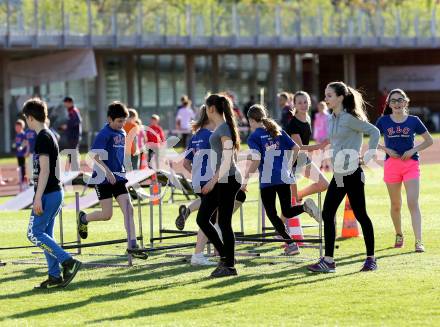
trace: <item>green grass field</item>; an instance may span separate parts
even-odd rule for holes
[[[312,326],[438,326],[440,321],[440,294],[439,290],[440,250],[438,212],[438,181],[440,177],[440,165],[424,165],[422,169],[421,207],[423,216],[424,240],[427,252],[423,254],[414,253],[414,242],[409,215],[404,201],[403,214],[406,245],[403,249],[393,249],[394,235],[385,185],[381,181],[381,170],[367,171],[367,201],[369,213],[374,222],[379,270],[371,273],[358,273],[364,258],[363,237],[337,241],[337,273],[328,275],[309,275],[304,266],[319,256],[317,249],[307,249],[295,259],[253,259],[239,256],[239,277],[215,280],[208,278],[212,268],[193,268],[180,258],[165,256],[172,253],[191,253],[193,249],[184,249],[153,254],[147,261],[136,261],[134,268],[83,268],[68,289],[37,292],[32,288],[47,276],[45,267],[37,264],[43,259],[43,254],[31,255],[30,250],[0,251],[0,258],[9,263],[0,269],[0,325],[17,326],[87,325],[159,326],[226,326]],[[26,232],[29,211],[1,213],[0,247],[27,245]],[[90,241],[124,238],[124,229],[120,211],[116,208],[112,221],[90,224]],[[121,258],[111,258],[108,254],[122,254],[126,248],[122,245],[85,249],[79,259],[85,262],[104,260],[119,262]],[[249,201],[244,206],[246,234],[257,230],[257,203]],[[237,251],[242,252],[253,250],[268,255],[278,255],[282,250],[276,245],[263,246],[237,245]],[[66,241],[74,240],[74,211],[64,210]],[[165,204],[164,209],[164,227],[173,228],[178,205]],[[144,234],[148,238],[149,213],[148,206],[143,206]],[[27,259],[37,263],[32,265],[15,265],[12,260]],[[247,194],[249,200],[258,198],[255,183]],[[186,229],[194,230],[196,226],[193,218]],[[340,233],[342,212],[338,213],[338,233]],[[236,230],[240,230],[237,214],[234,220]],[[66,203],[73,200],[71,193],[66,195]],[[313,221],[303,216],[302,221],[307,224]],[[308,234],[317,232],[308,228]],[[95,254],[107,254],[102,257]]]

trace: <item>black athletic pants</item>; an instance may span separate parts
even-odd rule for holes
[[[19,182],[23,183],[26,175],[25,162],[25,157],[17,157],[18,166],[20,171],[20,175],[21,181]]]
[[[280,202],[282,214],[286,217],[293,217],[298,215],[304,212],[304,208],[303,205],[291,206],[291,192],[290,185],[286,184],[277,185],[261,188],[260,190],[262,202],[264,206],[266,214],[277,232],[285,239],[291,239],[285,225],[277,213],[276,204],[276,197],[277,193]],[[288,242],[289,244],[293,242],[293,240]]]
[[[364,187],[364,175],[363,171],[360,167],[350,175],[344,176],[339,176],[336,180],[334,175],[327,190],[324,202],[322,214],[324,225],[325,247],[325,256],[334,257],[334,247],[336,234],[335,229],[335,217],[338,207],[347,194],[352,209],[357,220],[361,226],[367,251],[367,256],[374,256],[374,232],[372,223],[366,211],[366,207]]]
[[[227,267],[234,267],[235,261],[235,238],[232,226],[232,217],[236,196],[241,186],[241,184],[236,181],[235,176],[228,176],[228,183],[217,183],[212,190],[212,191],[201,198],[201,204],[197,216],[197,223],[209,240],[215,247],[219,253],[222,261],[226,264]],[[223,243],[221,240],[214,226],[210,221],[211,216],[215,214],[218,209],[218,223],[222,233]]]

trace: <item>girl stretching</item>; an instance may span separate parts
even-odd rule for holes
[[[365,177],[362,169],[359,165],[359,157],[363,134],[370,135],[369,146],[370,151],[364,157],[364,162],[368,162],[374,154],[380,137],[379,130],[373,125],[368,122],[365,112],[365,105],[361,94],[342,82],[333,82],[328,84],[325,93],[325,100],[332,113],[329,122],[329,139],[333,153],[332,160],[334,174],[326,194],[323,207],[322,218],[324,222],[325,250],[325,257],[321,258],[318,263],[306,267],[313,272],[336,272],[336,266],[333,258],[335,239],[335,215],[339,206],[343,199],[347,195],[356,218],[360,224],[363,232],[367,253],[367,257],[361,271],[369,271],[377,269],[376,260],[374,256],[374,234],[372,222],[367,214],[364,189]]]
[[[433,140],[431,136],[424,125],[417,116],[408,115],[408,109],[409,99],[403,90],[399,89],[394,89],[389,93],[383,114],[377,122],[377,126],[384,136],[385,146],[379,145],[379,149],[385,150],[386,156],[384,167],[384,180],[387,186],[391,202],[391,208],[390,212],[396,233],[395,248],[401,248],[404,244],[401,222],[401,210],[402,200],[401,196],[402,182],[406,190],[408,207],[411,215],[413,230],[415,237],[415,252],[424,252],[425,250],[422,240],[422,236],[421,215],[418,200],[419,196],[420,180],[419,157],[418,152],[425,149],[433,144]],[[422,135],[424,142],[414,147],[414,142],[415,134]]]
[[[236,151],[238,151],[240,143],[240,139],[231,101],[228,97],[220,94],[211,94],[205,101],[206,109],[209,120],[214,123],[215,129],[209,139],[211,150],[210,161],[215,163],[214,172],[214,176],[202,187],[201,192],[203,195],[201,205],[197,215],[197,222],[199,226],[220,254],[220,261],[216,269],[211,273],[211,277],[221,277],[237,275],[235,267],[235,238],[232,226],[232,217],[236,196],[241,187],[241,175],[236,164]],[[218,222],[222,235],[222,239],[209,219],[217,212],[218,216]]]
[[[286,130],[287,133],[299,147],[301,151],[298,156],[297,162],[294,163],[295,175],[300,174],[313,181],[313,183],[301,190],[296,191],[296,183],[292,187],[292,191],[299,202],[305,197],[317,193],[325,191],[328,187],[329,183],[326,177],[321,172],[319,168],[311,161],[307,155],[307,152],[312,152],[318,150],[323,150],[328,144],[327,137],[320,143],[313,145],[309,145],[312,134],[309,112],[311,104],[311,100],[309,94],[303,91],[297,91],[293,97],[293,102],[295,110],[294,116],[290,121]]]
[[[267,215],[275,229],[283,239],[288,239],[285,251],[285,255],[294,255],[299,253],[299,248],[296,243],[292,240],[276,210],[276,195],[278,194],[281,210],[284,216],[293,217],[305,212],[319,221],[318,208],[311,198],[304,201],[304,205],[291,206],[291,196],[290,185],[295,182],[294,178],[291,173],[291,163],[288,159],[296,160],[299,148],[291,138],[278,126],[276,122],[268,118],[266,110],[262,105],[253,105],[248,112],[248,119],[252,133],[248,139],[249,148],[255,151],[259,158],[253,161],[245,175],[245,181],[248,179],[249,175],[259,168],[260,180],[260,188],[261,198]],[[245,184],[241,188],[243,189],[247,188]],[[293,158],[289,157],[293,152]]]

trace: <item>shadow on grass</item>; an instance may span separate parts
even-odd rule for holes
[[[0,278],[0,283],[18,281],[22,281],[20,280],[32,278],[36,276],[45,276],[45,273],[42,273],[38,267],[31,267],[33,268],[28,268],[24,270],[14,274],[13,276],[4,278]]]
[[[210,306],[236,302],[245,297],[250,297],[259,295],[284,288],[301,285],[311,285],[342,277],[358,274],[358,271],[341,274],[317,274],[309,273],[304,265],[300,267],[288,266],[272,273],[242,275],[238,277],[219,280],[214,284],[204,287],[208,289],[226,288],[238,284],[253,281],[259,284],[229,292],[197,299],[189,299],[175,303],[139,309],[129,314],[116,316],[103,320],[90,321],[90,323],[100,323],[104,321],[113,321],[192,310]],[[180,280],[168,283],[166,278],[193,272],[195,268],[186,265],[182,267],[181,259],[177,261],[152,263],[143,267],[128,269],[98,280],[86,280],[73,283],[62,292],[101,287],[116,283],[121,284],[160,279],[166,282],[162,284],[133,290],[122,290],[115,292],[93,296],[76,302],[62,304],[31,310],[0,318],[0,320],[27,318],[35,316],[72,310],[94,302],[108,302],[131,298],[151,292],[192,285],[209,280],[209,278],[194,278],[184,282]],[[339,258],[337,266],[344,266],[363,261],[363,254],[358,254]],[[40,292],[28,291],[0,297],[0,299],[11,299],[51,293],[59,294],[58,290],[54,292],[46,291]],[[377,255],[378,260],[385,258],[411,254],[412,252]],[[34,268],[26,269],[25,276],[29,276],[34,273]],[[212,269],[212,267],[201,267],[197,270]],[[376,252],[388,251],[391,248],[384,248]]]

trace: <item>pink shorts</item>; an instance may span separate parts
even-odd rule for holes
[[[391,158],[391,157],[385,160],[384,167],[384,183],[398,183],[407,181],[413,179],[419,179],[420,175],[419,161],[414,159],[402,160],[398,158]]]

